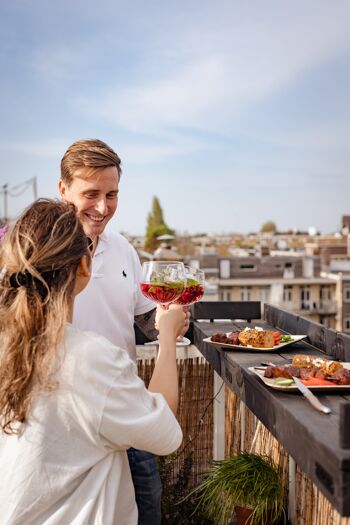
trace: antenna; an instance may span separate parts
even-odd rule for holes
[[[0,194],[4,195],[3,196],[3,214],[2,221],[6,223],[9,219],[8,208],[8,198],[10,197],[14,198],[19,196],[23,194],[28,188],[30,186],[32,187],[33,195],[35,201],[37,198],[37,177],[35,176],[15,186],[9,187],[8,183],[1,186]]]

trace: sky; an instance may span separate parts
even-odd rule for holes
[[[108,143],[121,157],[123,170],[118,211],[111,225],[115,230],[137,235],[143,234],[154,195],[159,198],[167,224],[179,233],[221,233],[258,231],[266,220],[274,220],[279,230],[316,228],[324,233],[340,230],[342,215],[350,213],[350,2],[346,0],[284,0],[217,0],[178,0],[174,3],[163,0],[98,0],[12,0],[0,2],[0,185],[9,184],[8,211],[13,218],[33,199],[32,185],[20,186],[36,176],[38,196],[57,198],[60,159],[72,141],[84,138],[99,138]],[[4,214],[4,198],[0,193],[0,215]]]

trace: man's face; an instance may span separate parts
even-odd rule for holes
[[[59,188],[61,196],[64,200],[75,205],[77,209],[77,214],[83,226],[86,235],[95,240],[103,231],[108,222],[113,216],[117,208],[118,200],[118,195],[119,175],[116,167],[112,166],[99,170],[91,176],[85,178],[88,169],[84,168],[78,169],[74,174],[72,183],[68,186],[61,180],[59,182]]]

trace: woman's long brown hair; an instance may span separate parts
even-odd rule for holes
[[[5,273],[0,286],[0,428],[6,433],[17,433],[26,419],[34,393],[38,391],[49,390],[55,387],[54,373],[59,365],[56,350],[63,337],[63,332],[71,304],[77,269],[81,258],[88,253],[88,240],[72,206],[56,201],[40,199],[30,206],[18,220],[11,231],[0,246],[0,272]]]

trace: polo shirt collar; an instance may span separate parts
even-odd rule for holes
[[[99,254],[104,252],[106,248],[106,244],[107,246],[109,242],[108,235],[105,231],[99,236],[97,245],[94,256],[100,255]]]

